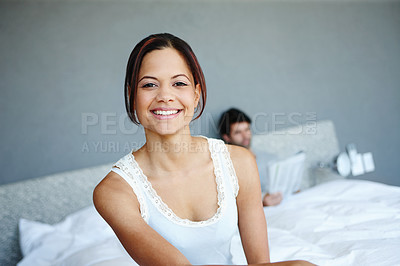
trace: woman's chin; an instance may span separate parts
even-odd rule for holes
[[[158,126],[154,128],[151,128],[150,131],[154,134],[161,136],[170,136],[178,134],[183,132],[184,131],[183,128],[179,128],[168,126],[169,127],[163,126]]]
[[[151,125],[143,125],[145,129],[145,131],[150,131],[154,134],[156,134],[162,136],[168,136],[178,134],[186,134],[184,133],[190,134],[190,129],[189,127],[190,121],[169,121],[171,122],[163,121],[158,121],[155,123],[151,123]]]

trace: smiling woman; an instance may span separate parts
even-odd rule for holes
[[[140,122],[146,130],[156,131],[161,134],[172,134],[182,129],[185,125],[189,124],[194,114],[195,107],[198,106],[201,91],[200,84],[196,84],[184,57],[176,50],[172,48],[167,48],[160,50],[155,50],[147,54],[143,59],[139,74],[139,80],[136,91],[135,104],[136,113]]]
[[[203,113],[206,96],[206,88],[203,73],[193,52],[186,42],[170,34],[154,34],[138,43],[131,54],[128,62],[125,89],[125,99],[127,112],[132,122],[143,125],[147,141],[141,148],[126,155],[114,164],[110,172],[95,189],[93,198],[96,209],[111,227],[130,256],[140,265],[241,264],[269,263],[269,254],[266,222],[260,198],[261,192],[257,168],[254,157],[248,150],[241,147],[226,145],[220,140],[191,136],[189,125],[197,110],[198,114],[195,119]],[[309,265],[305,261],[280,262],[278,265]],[[245,259],[237,258],[238,245],[245,254]],[[235,241],[240,234],[241,241]]]
[[[200,111],[195,119],[199,118],[203,112],[206,101],[206,97],[207,93],[205,80],[203,72],[197,59],[190,46],[184,41],[170,34],[166,33],[164,34],[159,34],[151,35],[139,42],[133,50],[128,61],[125,82],[125,100],[127,113],[132,121],[138,125],[138,121],[135,115],[135,99],[139,83],[145,76],[140,76],[140,71],[142,67],[142,63],[144,56],[153,51],[160,51],[167,48],[170,48],[177,52],[186,65],[185,69],[190,71],[185,75],[186,79],[193,78],[193,85],[199,85],[201,88],[201,102],[198,102]],[[170,69],[173,67],[169,64],[166,69]],[[154,84],[150,83],[146,86],[152,87]],[[150,79],[155,77],[149,76]],[[168,64],[168,60],[164,63]]]

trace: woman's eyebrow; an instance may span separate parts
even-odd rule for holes
[[[142,81],[144,79],[149,78],[147,79],[152,79],[157,80],[157,78],[152,76],[143,76],[138,82]],[[190,80],[187,75],[183,74],[176,74],[178,75],[174,75],[171,79],[172,79],[182,76],[188,79],[189,80]]]
[[[149,79],[153,79],[157,80],[157,78],[150,76],[143,76],[138,82],[142,81],[144,79],[148,78]]]
[[[176,78],[180,76],[184,76],[185,77],[189,80],[190,80],[187,75],[183,74],[178,74],[174,76],[173,75],[172,79]]]

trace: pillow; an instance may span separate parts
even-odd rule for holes
[[[137,265],[130,257],[122,246],[112,230],[109,226],[96,211],[93,205],[92,205],[66,217],[62,222],[52,225],[24,219],[20,219],[19,224],[21,250],[24,257],[18,264],[19,266],[32,265],[113,265]]]

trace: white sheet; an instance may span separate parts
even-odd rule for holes
[[[341,180],[323,184],[287,198],[278,206],[264,208],[269,231],[271,261],[277,261],[295,259],[304,259],[320,265],[400,265],[400,188],[372,182],[356,180]]]
[[[400,188],[366,181],[348,180],[342,180],[323,184],[285,199],[281,204],[277,206],[264,208],[268,225],[271,261],[302,259],[308,260],[319,265],[400,265]],[[112,231],[91,206],[69,216],[61,223],[54,225],[50,225],[24,220],[20,220],[20,237],[21,247],[25,256],[18,266],[31,265],[136,265],[127,254]],[[236,246],[237,257],[243,256],[242,249]]]
[[[70,215],[64,220],[58,224],[52,225],[21,219],[19,224],[20,238],[20,245],[24,257],[18,264],[18,266],[56,266],[111,265],[138,265],[129,257],[112,230],[97,212],[93,206],[90,206]]]

